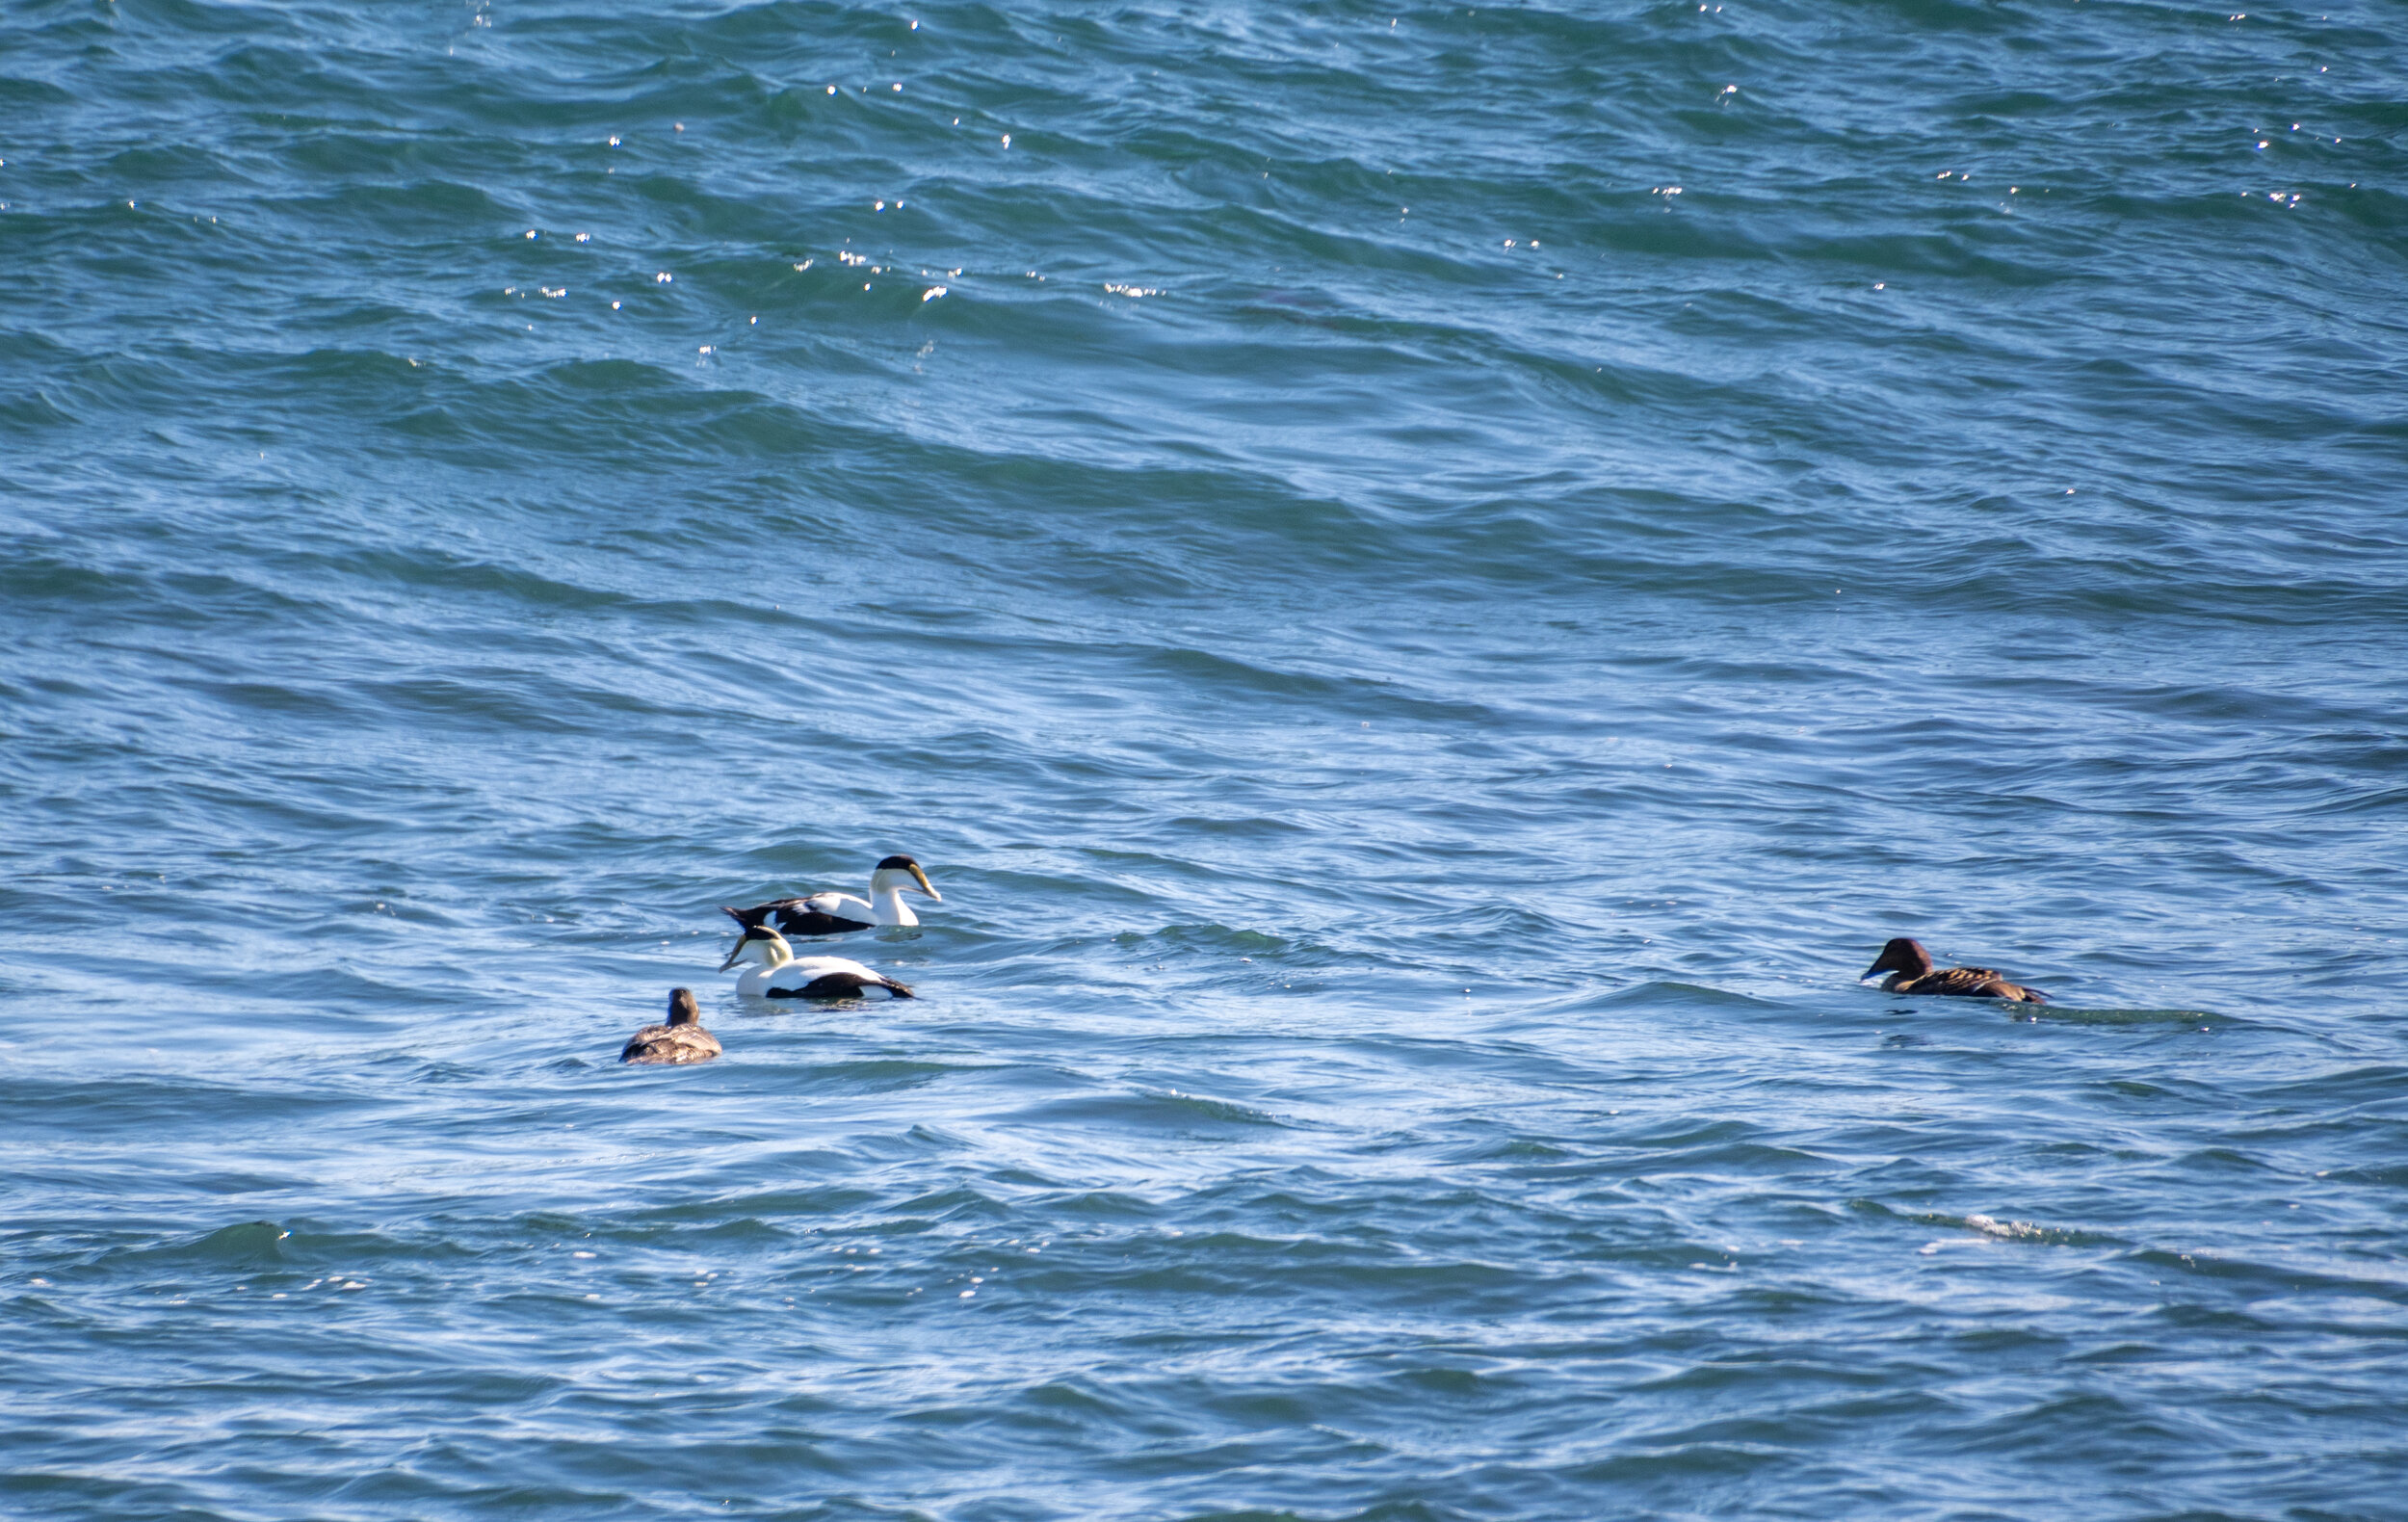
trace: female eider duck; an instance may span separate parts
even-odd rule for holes
[[[910,907],[901,902],[903,891],[918,892],[940,904],[943,900],[915,859],[898,853],[879,860],[872,874],[868,900],[834,891],[773,901],[746,909],[722,909],[746,928],[773,923],[776,929],[789,936],[819,936],[842,934],[877,927],[910,927],[920,923]]]
[[[915,997],[910,988],[855,960],[832,957],[796,958],[784,936],[765,924],[748,926],[719,970],[723,972],[748,961],[757,963],[741,974],[736,990],[742,995],[777,999],[829,999],[879,994],[898,999]]]
[[[700,1026],[695,999],[690,990],[681,986],[670,991],[667,1023],[644,1026],[631,1037],[622,1050],[620,1061],[625,1063],[680,1064],[707,1062],[722,1053],[721,1042]]]
[[[2015,984],[1994,969],[1971,967],[1935,968],[1931,958],[1920,942],[1905,936],[1888,940],[1874,963],[1860,977],[1859,983],[1886,970],[1893,974],[1880,985],[1883,993],[1982,997],[2044,1004],[2049,1000],[2042,990]]]

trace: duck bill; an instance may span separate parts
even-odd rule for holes
[[[1877,963],[1860,975],[1856,981],[1860,984],[1873,979],[1881,975],[1886,970],[1881,964]]]
[[[935,890],[923,870],[915,864],[909,870],[921,892],[935,902],[942,902],[941,895]]]
[[[722,973],[736,966],[742,952],[747,943],[745,939],[741,938],[729,952],[718,970]]]

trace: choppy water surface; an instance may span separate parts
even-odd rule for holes
[[[2408,30],[2385,4],[2247,13],[2098,0],[1531,7],[403,4],[357,7],[26,0],[0,13],[0,974],[7,1010],[0,1509],[24,1518],[2400,1517],[2408,1451],[2408,1059],[2402,1055],[2407,244]],[[913,852],[946,896],[922,928],[848,944],[922,991],[903,1006],[746,1007],[720,975],[723,905],[859,880],[884,852]],[[2045,1010],[1886,999],[1851,980],[1898,932],[2052,989]],[[685,983],[728,1053],[702,1069],[622,1070],[616,1046]]]

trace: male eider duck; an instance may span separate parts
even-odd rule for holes
[[[2043,1004],[2049,1001],[2044,991],[2009,982],[1997,970],[1974,967],[1935,968],[1931,958],[1920,942],[1903,936],[1889,940],[1872,965],[1860,977],[1859,983],[1886,970],[1893,974],[1880,985],[1883,993],[1982,997]]]
[[[832,957],[796,958],[784,936],[765,924],[748,926],[719,970],[723,972],[748,961],[758,963],[741,974],[736,990],[742,995],[777,999],[834,999],[878,994],[898,999],[915,997],[910,988],[855,960]]]
[[[918,892],[939,903],[943,902],[916,859],[900,853],[881,859],[872,873],[868,900],[834,891],[773,901],[746,909],[722,909],[746,929],[769,923],[789,936],[818,936],[843,934],[877,927],[910,927],[919,923],[911,908],[901,901],[903,891]]]
[[[722,1053],[721,1043],[699,1025],[696,1001],[690,990],[681,986],[670,991],[667,1023],[644,1026],[631,1037],[622,1050],[620,1061],[625,1063],[680,1064],[707,1062]]]

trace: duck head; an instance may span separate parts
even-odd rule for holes
[[[779,932],[766,925],[755,924],[746,927],[744,933],[729,953],[719,970],[722,973],[747,961],[756,961],[771,967],[776,967],[794,958],[791,946]]]
[[[1889,971],[1900,972],[1910,979],[1919,978],[1932,970],[1934,964],[1931,958],[1918,940],[1905,937],[1894,937],[1885,944],[1879,956],[1870,968],[1860,976],[1860,982]]]
[[[699,1024],[697,1004],[691,990],[683,986],[671,990],[668,999],[668,1010],[666,1023],[671,1027]]]
[[[941,896],[933,887],[920,865],[909,855],[894,854],[880,860],[872,874],[871,886],[873,893],[892,891],[914,891],[941,903]]]

